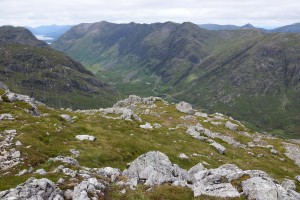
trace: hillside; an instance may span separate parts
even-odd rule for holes
[[[285,33],[283,32],[290,33],[300,33],[300,23],[296,23],[294,24],[293,24],[285,26],[279,27],[275,29],[269,30],[272,32],[278,32]]]
[[[0,80],[9,86],[14,92],[22,92],[35,98],[52,106],[59,107],[86,108],[92,108],[96,106],[105,106],[112,105],[112,101],[115,101],[117,93],[106,84],[94,77],[92,73],[84,68],[81,64],[60,52],[47,48],[40,47],[42,46],[49,47],[46,43],[38,40],[27,30],[23,28],[1,27],[0,30],[0,58]]]
[[[12,43],[25,45],[43,47],[50,47],[45,42],[38,40],[35,37],[28,29],[21,27],[5,26],[1,26],[0,29],[0,43]]]
[[[0,113],[0,146],[1,152],[0,175],[0,199],[7,199],[17,198],[22,199],[38,198],[43,199],[88,199],[93,197],[97,199],[189,199],[255,199],[259,200],[272,199],[284,199],[297,200],[300,196],[299,192],[300,182],[300,162],[299,158],[300,148],[298,140],[285,140],[257,132],[237,121],[225,115],[219,113],[209,114],[194,109],[187,103],[172,104],[155,97],[142,98],[135,96],[131,96],[127,99],[117,102],[112,108],[89,110],[52,109],[23,95],[11,93],[0,83],[1,90]]]
[[[213,31],[201,29],[196,25],[189,23],[177,24],[172,22],[151,24],[114,24],[105,22],[90,24],[81,24],[73,27],[54,43],[53,47],[66,53],[82,63],[99,77],[112,83],[121,91],[127,94],[152,95],[159,95],[175,100],[185,100],[195,105],[206,109],[210,112],[222,111],[239,119],[248,121],[258,127],[285,137],[300,137],[299,74],[299,53],[300,46],[298,34],[267,34],[257,29],[253,29],[251,25],[245,25],[244,30],[222,31]]]

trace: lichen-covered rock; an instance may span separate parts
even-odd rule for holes
[[[242,186],[244,194],[246,195],[248,199],[263,200],[267,200],[265,199],[272,200],[277,200],[277,188],[275,184],[272,180],[259,177],[254,177],[242,182]]]
[[[172,183],[175,181],[187,181],[188,177],[187,171],[180,168],[176,165],[173,165],[169,159],[166,155],[160,152],[156,151],[151,151],[147,153],[140,156],[135,160],[131,163],[129,168],[123,172],[123,175],[128,177],[130,179],[135,179],[140,182],[144,182],[146,186],[147,185],[153,186],[154,185],[159,185],[167,182]]]
[[[104,167],[106,168],[94,169],[98,175],[100,175],[106,177],[110,177],[112,182],[115,182],[116,178],[121,175],[122,171],[120,169],[116,168],[108,167]]]
[[[205,184],[201,182],[197,182],[197,183],[193,185],[194,197],[196,197],[202,195],[206,195],[215,197],[219,197],[224,198],[229,197],[233,198],[235,197],[239,197],[240,195],[236,188],[235,188],[229,183],[211,184]]]
[[[286,148],[286,152],[284,154],[289,158],[295,162],[295,164],[299,166],[300,168],[300,146],[296,144],[287,143],[283,143],[284,145],[285,150]]]
[[[15,188],[8,190],[0,192],[0,199],[6,200],[10,200],[14,199],[19,200],[26,199],[30,199],[35,200],[33,199],[41,200],[39,199],[59,200],[63,200],[63,195],[61,190],[51,181],[45,178],[39,179],[31,178],[26,181],[26,182],[19,185]]]
[[[296,186],[294,181],[289,179],[285,179],[281,184],[282,187],[286,190],[296,190]]]
[[[194,111],[191,104],[185,102],[181,102],[177,104],[176,105],[176,109],[181,112],[188,114],[193,114],[194,112]]]
[[[15,120],[14,116],[12,114],[8,113],[3,113],[5,114],[1,114],[0,117],[0,122],[2,120],[6,120],[11,121]]]

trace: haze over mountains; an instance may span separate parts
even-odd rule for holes
[[[176,24],[171,22],[150,24],[116,24],[104,22],[89,24],[81,24],[73,27],[52,44],[53,48],[64,52],[81,62],[98,76],[110,81],[121,91],[128,94],[152,95],[159,94],[190,102],[200,107],[214,111],[221,111],[250,122],[262,128],[282,134],[280,130],[297,135],[300,129],[299,124],[300,103],[299,81],[300,73],[299,66],[300,34],[270,33],[265,33],[248,25],[243,30],[232,30],[214,31],[202,29],[196,25],[191,23]]]

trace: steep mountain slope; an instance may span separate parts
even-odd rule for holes
[[[39,100],[53,106],[60,107],[60,106],[78,108],[92,108],[101,105],[106,106],[114,103],[110,101],[116,100],[116,93],[106,84],[96,79],[92,73],[84,68],[81,64],[73,60],[62,53],[53,50],[49,48],[44,48],[39,46],[49,47],[46,43],[38,40],[27,30],[22,28],[4,27],[0,28],[0,80],[7,84],[13,91],[26,93]]]
[[[183,99],[203,108],[208,109],[212,112],[218,110],[225,112],[237,118],[247,120],[259,127],[284,135],[286,133],[295,135],[291,137],[300,137],[299,108],[299,50],[300,46],[298,34],[267,34],[246,24],[242,30],[226,31],[212,31],[201,29],[196,25],[189,23],[178,24],[170,22],[161,24],[115,24],[104,22],[91,24],[83,24],[73,27],[51,46],[57,49],[63,51],[80,61],[97,75],[114,83],[118,89],[128,94],[151,95],[158,95],[165,96],[174,100]],[[284,129],[284,133],[276,131]]]
[[[282,199],[299,200],[300,176],[299,141],[295,140],[291,141],[256,132],[228,116],[217,113],[210,115],[193,109],[189,104],[182,102],[175,105],[156,97],[141,98],[136,96],[132,96],[115,104],[112,108],[93,110],[88,110],[52,109],[37,102],[23,95],[15,94],[3,89],[0,92],[0,148],[1,152],[0,173],[0,199],[29,199],[33,197],[43,199],[88,199],[94,197],[98,199],[165,199],[169,200],[210,199],[256,199],[260,200],[271,199]],[[37,111],[33,117],[31,110]]]

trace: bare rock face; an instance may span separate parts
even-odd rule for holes
[[[168,157],[164,154],[160,152],[156,151],[151,151],[147,153],[140,156],[135,160],[131,163],[129,168],[122,173],[130,179],[137,180],[140,182],[144,182],[146,186],[147,185],[153,186],[154,185],[159,185],[167,182],[172,183],[176,181],[182,181],[186,182],[188,178],[188,174],[187,171],[180,168],[176,165],[172,164]]]
[[[19,185],[15,188],[8,190],[0,192],[0,199],[7,200],[15,199],[19,200],[24,199],[48,199],[63,200],[63,195],[61,190],[51,181],[45,178],[39,179],[31,178],[26,181],[26,182]]]

